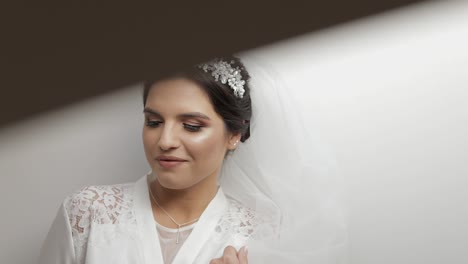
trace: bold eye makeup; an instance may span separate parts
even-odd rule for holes
[[[211,119],[207,116],[199,112],[193,112],[189,113],[186,113],[179,116],[183,121],[184,128],[188,131],[193,132],[197,132],[201,130],[202,128],[206,126],[206,122],[209,122]]]
[[[209,122],[211,119],[207,116],[199,112],[192,112],[188,113],[179,114],[178,117],[181,121],[184,128],[185,129],[190,132],[196,132],[200,131],[203,127],[207,127],[206,126],[205,122]],[[148,107],[144,109],[145,117],[145,125],[152,128],[158,127],[163,121],[161,114],[156,111]]]
[[[183,123],[184,128],[189,131],[192,132],[196,132],[200,131],[203,126],[201,125],[194,125],[186,123]]]

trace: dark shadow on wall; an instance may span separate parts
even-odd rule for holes
[[[42,2],[27,4],[18,0],[13,6],[1,6],[0,27],[2,33],[0,65],[2,94],[0,101],[0,128],[40,113],[133,84],[147,78],[157,78],[178,68],[219,55],[237,52],[328,27],[366,16],[415,3],[422,0],[342,1],[212,1],[168,2],[145,5],[127,2],[123,4],[88,1],[60,2],[53,4]]]

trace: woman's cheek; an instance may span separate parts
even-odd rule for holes
[[[219,155],[218,149],[223,143],[223,138],[218,135],[222,133],[217,133],[211,129],[205,129],[205,131],[202,131],[191,139],[188,144],[187,149],[190,153],[196,159],[201,157],[205,159],[211,159],[211,157],[215,157]]]

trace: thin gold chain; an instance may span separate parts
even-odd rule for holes
[[[177,225],[178,229],[177,227],[176,245],[177,244],[179,243],[180,232],[180,228],[187,225],[197,222],[199,219],[199,218],[180,224],[172,217],[170,215],[157,201],[151,190],[151,188],[147,188],[149,189],[150,196],[156,205],[169,217],[172,222]]]

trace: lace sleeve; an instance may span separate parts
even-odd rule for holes
[[[218,224],[216,228],[216,233],[230,232],[238,239],[245,242],[249,239],[256,239],[271,235],[276,232],[272,220],[267,216],[259,214],[254,210],[245,206],[236,200],[229,199],[229,206],[227,211]]]
[[[112,186],[89,186],[83,188],[67,198],[65,202],[65,206],[68,216],[72,232],[72,236],[78,263],[83,263],[86,254],[86,250],[90,229],[93,224],[114,224],[125,221],[131,221],[134,219],[131,208],[131,200],[128,194],[129,185],[114,185]]]

